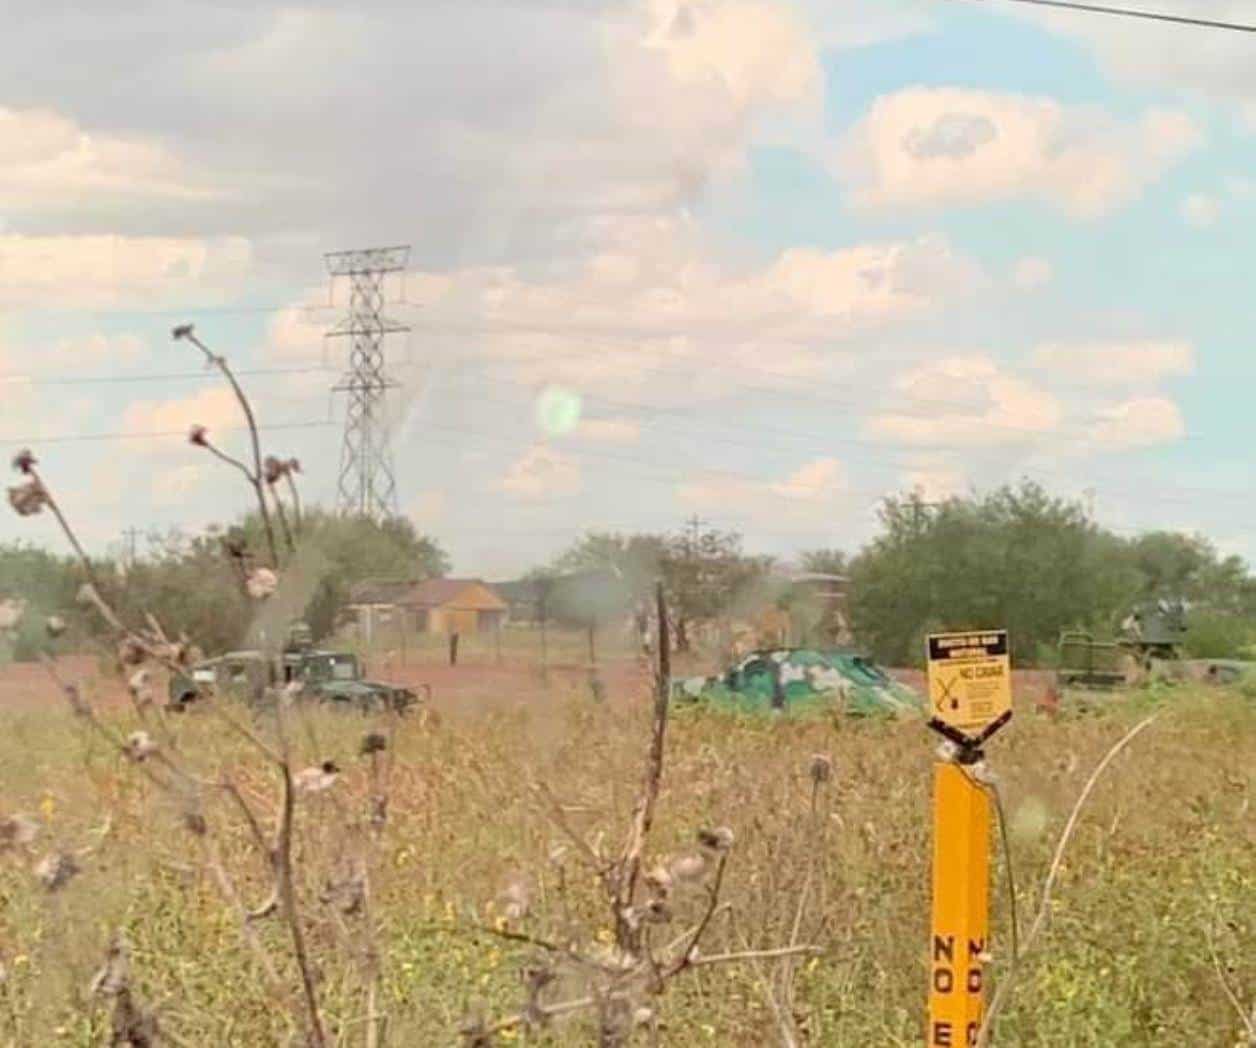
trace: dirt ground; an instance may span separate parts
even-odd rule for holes
[[[374,679],[430,691],[433,707],[444,714],[465,714],[501,710],[554,697],[590,693],[589,673],[586,666],[569,664],[550,667],[544,675],[534,660],[506,655],[502,660],[473,658],[454,666],[432,660],[406,664],[367,661],[367,674]],[[28,711],[54,705],[63,701],[45,669],[37,663],[13,663],[0,669],[0,709]],[[58,674],[66,681],[83,686],[93,703],[106,707],[127,702],[123,681],[103,674],[94,656],[68,655],[57,659]],[[649,672],[633,658],[606,659],[599,667],[599,677],[608,701],[631,702],[646,696],[650,685]],[[1045,695],[1050,679],[1049,672],[1013,671],[1016,706],[1031,706]],[[893,676],[917,690],[925,690],[924,674],[914,669],[890,670]],[[677,673],[710,672],[703,666],[678,666]],[[164,694],[164,681],[154,681],[159,694]]]

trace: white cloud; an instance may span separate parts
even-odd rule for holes
[[[641,219],[595,223],[587,262],[533,275],[508,267],[466,269],[452,273],[444,284],[430,284],[430,297],[422,298],[422,323],[435,331],[475,333],[488,357],[500,361],[528,383],[555,383],[635,403],[681,403],[722,395],[741,382],[796,390],[798,379],[845,379],[857,360],[844,338],[910,318],[969,294],[983,279],[977,267],[941,237],[857,245],[832,251],[798,248],[784,251],[770,264],[756,269],[714,263],[690,223],[679,220]]]
[[[6,25],[5,62],[0,64],[0,206],[14,229],[41,235],[55,232],[223,236],[245,230],[269,263],[293,276],[319,247],[397,238],[418,243],[432,268],[557,257],[566,250],[566,226],[600,215],[670,214],[697,202],[713,182],[743,169],[753,143],[808,140],[821,126],[825,83],[814,36],[794,3],[783,0],[595,0],[536,4],[511,0],[400,4],[392,0],[325,0],[304,4],[264,0],[229,7],[202,2],[145,8],[142,33],[135,31],[136,12],[42,8]]]
[[[935,462],[921,462],[904,471],[901,475],[902,487],[907,490],[917,492],[927,501],[942,501],[953,496],[963,495],[968,485],[967,476],[960,470],[940,460]]]
[[[779,497],[792,500],[816,502],[829,500],[840,494],[847,484],[846,472],[842,463],[833,458],[821,458],[803,465],[782,482],[774,483],[769,486],[771,492]]]
[[[861,0],[814,0],[808,5],[808,23],[820,47],[838,50],[861,48],[930,32],[936,27],[936,20],[922,10],[907,10],[900,4],[883,7],[871,7]]]
[[[731,511],[762,521],[804,523],[825,520],[835,511],[847,508],[848,487],[846,467],[839,460],[826,457],[806,462],[782,479],[760,481],[732,474],[712,472],[677,486],[676,495],[681,504],[714,512]]]
[[[531,447],[509,467],[500,484],[502,490],[511,495],[528,500],[537,500],[566,497],[577,493],[581,486],[581,472],[577,460],[541,443]]]
[[[1096,218],[1134,199],[1173,164],[1202,143],[1202,134],[1185,114],[1153,109],[1136,121],[1124,124],[1096,107],[1064,105],[1052,99],[950,87],[912,87],[879,98],[850,133],[836,160],[837,173],[850,189],[852,205],[863,209],[966,204],[1023,199],[1040,200],[1076,218]]]
[[[240,407],[231,390],[220,386],[213,386],[186,397],[157,400],[143,400],[134,402],[125,409],[123,416],[123,428],[127,433],[140,434],[157,432],[176,434],[188,432],[194,424],[208,427],[210,439],[220,444],[222,431],[238,429],[244,422]],[[190,453],[203,454],[190,449]]]
[[[1201,91],[1218,97],[1234,99],[1241,104],[1249,100],[1256,83],[1252,73],[1250,37],[1246,34],[1198,29],[1150,21],[1131,23],[1127,19],[1090,17],[1073,12],[1009,5],[1005,14],[1040,24],[1059,36],[1082,41],[1092,49],[1106,75],[1141,84],[1167,85],[1175,91]],[[1249,0],[1198,0],[1194,3],[1164,4],[1162,9],[1224,21],[1243,23],[1252,21]]]
[[[1003,371],[992,358],[981,356],[954,356],[915,368],[900,376],[895,384],[899,394],[900,406],[869,417],[865,428],[872,437],[896,444],[921,446],[944,445],[955,446],[1010,445],[1037,441],[1058,430],[1064,413],[1053,395]]]
[[[631,419],[613,418],[600,418],[596,419],[583,419],[576,428],[575,436],[597,443],[624,444],[634,444],[639,440],[641,429],[640,424]]]
[[[1018,260],[1014,267],[1012,276],[1013,282],[1017,287],[1027,290],[1042,287],[1050,283],[1054,275],[1054,270],[1049,260],[1035,256],[1027,256]]]
[[[1149,340],[1134,342],[1092,342],[1061,344],[1045,344],[1035,349],[1032,358],[1035,365],[1057,377],[1065,378],[1072,384],[1105,385],[1150,385],[1168,378],[1185,376],[1193,373],[1196,361],[1194,347],[1187,342]]]
[[[1185,423],[1179,408],[1172,400],[1157,395],[1127,400],[1104,408],[1089,432],[1090,439],[1102,449],[1112,451],[1140,448],[1175,441],[1185,434]]]
[[[217,301],[241,290],[253,264],[250,242],[234,237],[212,240],[97,235],[29,236],[0,236],[0,305],[84,308],[123,306],[143,307],[192,297],[200,304]]]
[[[184,505],[203,488],[206,481],[206,464],[202,461],[192,461],[167,466],[153,471],[151,477],[151,497],[154,508],[173,509]]]
[[[780,4],[750,0],[650,0],[654,23],[644,45],[665,55],[668,72],[676,84],[687,86],[719,85],[739,111],[756,105],[789,104],[813,99],[821,89],[822,75],[814,49],[805,29],[788,8]]]
[[[46,110],[17,110],[0,107],[0,195],[10,219],[88,203],[95,208],[116,207],[123,203],[167,198],[182,202],[214,199],[218,194],[192,177],[184,166],[160,144],[105,134],[91,134],[63,115]]]
[[[406,514],[420,529],[433,529],[445,521],[450,505],[449,493],[441,489],[425,489],[406,506]]]
[[[1210,227],[1216,224],[1221,214],[1221,204],[1215,197],[1202,193],[1194,193],[1185,197],[1180,204],[1180,213],[1183,220],[1186,224],[1194,228],[1201,229]]]

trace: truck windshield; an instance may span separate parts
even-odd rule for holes
[[[332,680],[339,681],[350,681],[358,679],[358,670],[356,657],[351,654],[336,654],[311,658],[308,662],[304,673],[308,679],[320,681]]]

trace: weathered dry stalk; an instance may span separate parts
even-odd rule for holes
[[[245,416],[249,430],[254,463],[252,471],[244,470],[254,488],[267,539],[272,568],[278,569],[279,564],[273,528],[262,485],[262,459],[258,429],[251,405],[224,357],[213,353],[195,334],[191,323],[175,327],[172,333],[176,340],[185,339],[200,349],[209,364],[218,368],[230,384]]]
[[[297,486],[293,476],[294,471],[290,468],[285,473],[285,475],[293,505],[293,525],[295,530],[299,533],[302,525],[302,506]]]
[[[666,731],[670,704],[670,649],[666,603],[661,582],[656,587],[656,604],[659,626],[659,643],[658,666],[655,678],[651,739],[641,792],[636,805],[629,834],[616,875],[616,891],[614,901],[617,943],[621,949],[635,956],[640,951],[639,935],[629,918],[635,897],[645,843],[651,829],[662,777]]]
[[[731,909],[720,898],[734,835],[728,827],[702,831],[697,836],[708,860],[719,857],[699,922],[656,953],[650,942],[650,923],[673,920],[666,904],[667,890],[653,874],[649,880],[656,895],[640,906],[636,898],[645,851],[661,788],[670,697],[670,637],[665,600],[661,584],[656,591],[660,642],[654,686],[651,733],[645,770],[623,851],[617,861],[607,862],[568,824],[558,800],[540,783],[535,787],[558,828],[576,844],[580,857],[601,875],[613,913],[618,955],[604,961],[587,956],[572,946],[511,929],[476,926],[473,930],[542,949],[554,961],[570,964],[592,984],[592,993],[546,1006],[540,999],[540,990],[552,980],[531,981],[527,1005],[517,1013],[490,1024],[478,1018],[462,1028],[468,1045],[488,1046],[496,1034],[522,1027],[542,1026],[555,1018],[591,1009],[597,1011],[597,1044],[608,1046],[626,1045],[636,1019],[633,999],[664,994],[671,980],[693,969],[721,964],[785,959],[820,953],[816,947],[796,943],[775,949],[743,951],[702,956],[698,949],[716,916]],[[650,1027],[657,1028],[652,1009],[645,1009]]]
[[[1233,986],[1217,950],[1213,930],[1211,924],[1206,929],[1207,942],[1217,979],[1228,1001],[1236,1013],[1246,1032],[1249,1045],[1256,1046],[1256,1003],[1252,1006],[1249,1012],[1240,999],[1238,990]]]
[[[278,704],[278,751],[212,701],[207,705],[222,721],[279,769],[281,780],[280,810],[274,846],[268,846],[257,818],[240,791],[228,779],[211,784],[182,769],[173,759],[173,746],[168,754],[144,739],[123,740],[98,717],[74,685],[62,680],[52,660],[45,653],[40,659],[52,679],[66,697],[74,713],[124,757],[129,758],[158,789],[179,798],[175,785],[156,773],[159,765],[193,787],[218,787],[236,802],[256,844],[269,859],[275,876],[275,908],[280,910],[291,932],[294,955],[301,977],[311,1047],[324,1048],[327,1042],[314,985],[314,977],[303,934],[293,875],[292,840],[295,811],[295,787],[283,717],[283,697]],[[31,480],[21,492],[34,499],[34,513],[45,505],[50,507],[88,576],[86,597],[117,636],[121,647],[140,660],[149,659],[175,674],[185,668],[170,656],[168,636],[154,617],[147,615],[151,637],[128,629],[103,595],[91,564],[51,493],[36,471],[34,456],[24,450],[13,464]],[[246,909],[224,867],[216,844],[206,839],[205,863],[225,898],[240,914],[242,936],[254,953],[272,989],[279,991],[279,976],[252,925],[257,916]],[[184,821],[197,838],[207,838],[206,820],[196,813]]]
[[[283,502],[274,486],[270,484],[271,497],[274,503],[275,509],[283,534],[286,547],[289,553],[295,552],[295,544],[293,532],[289,524]]]
[[[1093,771],[1074,804],[1058,842],[1043,887],[1041,899],[1036,917],[1021,946],[1019,958],[1015,959],[998,985],[984,1017],[976,1039],[976,1048],[989,1048],[995,1025],[1016,981],[1020,963],[1036,943],[1049,918],[1053,890],[1068,846],[1078,823],[1081,814],[1097,783],[1109,765],[1138,735],[1158,719],[1163,711],[1158,711],[1141,720],[1108,750]]]
[[[311,964],[307,951],[295,889],[292,865],[292,836],[295,811],[295,792],[283,709],[285,697],[280,695],[276,704],[276,727],[281,757],[280,769],[282,794],[279,825],[276,838],[275,859],[276,880],[282,916],[288,925],[293,943],[294,956],[300,973],[307,1012],[311,1048],[324,1048],[326,1041]]]

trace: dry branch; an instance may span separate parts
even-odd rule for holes
[[[1109,765],[1138,735],[1158,719],[1162,711],[1158,711],[1141,720],[1109,749],[1092,772],[1075,803],[1059,839],[1044,883],[1038,913],[1020,949],[1021,960],[1032,949],[1049,919],[1053,891],[1065,854],[1081,815],[1097,783]],[[998,1017],[1015,984],[1020,961],[1015,960],[999,983],[983,1019],[976,1041],[977,1048],[988,1048]]]

